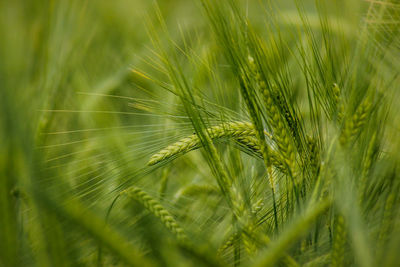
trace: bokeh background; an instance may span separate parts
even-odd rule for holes
[[[171,87],[158,47],[164,47],[167,55],[173,46],[183,48],[177,59],[183,71],[196,86],[193,94],[204,97],[204,107],[230,119],[247,119],[234,79],[222,57],[221,48],[213,35],[200,1],[169,0],[151,1],[143,0],[49,1],[1,0],[0,5],[0,226],[0,266],[124,266],[126,261],[120,260],[130,252],[124,245],[131,245],[163,266],[188,266],[209,265],[212,260],[203,262],[201,257],[192,252],[183,252],[156,218],[147,213],[140,205],[124,200],[114,201],[120,191],[131,185],[140,185],[150,194],[158,197],[165,207],[181,221],[185,221],[185,228],[200,245],[211,239],[213,244],[220,244],[225,237],[223,231],[230,223],[219,195],[196,196],[197,201],[193,204],[191,196],[181,197],[183,188],[198,183],[215,186],[215,182],[200,152],[187,154],[173,164],[160,167],[147,167],[146,163],[151,155],[172,142],[193,133],[190,120],[177,96],[169,91]],[[386,56],[388,64],[382,64],[382,72],[389,80],[399,69],[398,39],[400,5],[394,1],[379,5],[378,1],[328,1],[322,10],[312,1],[238,1],[257,32],[266,40],[279,29],[282,38],[293,47],[308,40],[299,40],[299,36],[307,36],[303,16],[307,17],[309,29],[313,31],[316,42],[323,44],[320,16],[322,12],[329,23],[332,40],[343,40],[343,55],[356,49],[362,27],[367,24],[372,33],[368,41],[385,50],[389,42],[391,50]],[[292,77],[294,97],[305,106],[306,95],[302,90],[305,84],[300,72]],[[245,166],[255,166],[244,170],[243,176],[258,176],[263,171],[261,163],[246,155],[242,155]],[[393,97],[394,104],[388,120],[394,140],[399,129],[400,116],[395,116],[398,105]],[[287,65],[295,70],[296,60],[288,52]],[[104,222],[108,222],[112,227],[102,232]],[[304,257],[304,262],[314,257],[311,252]],[[224,256],[230,260],[235,253],[231,252]],[[387,266],[396,261],[395,257],[388,260]],[[323,241],[321,250],[330,243]],[[388,13],[382,6],[392,7]],[[397,76],[391,84],[400,82]],[[236,168],[231,160],[229,168]],[[187,61],[187,53],[193,61]]]

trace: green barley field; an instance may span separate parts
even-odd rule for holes
[[[0,0],[0,267],[29,266],[47,267],[76,266],[236,266],[327,266],[400,267],[400,2],[396,0],[192,0],[64,0]]]

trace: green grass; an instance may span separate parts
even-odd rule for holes
[[[395,266],[399,263],[400,235],[400,155],[400,94],[400,4],[395,1],[249,1],[239,0],[157,1],[41,1],[0,1],[0,234],[0,266],[348,266]]]

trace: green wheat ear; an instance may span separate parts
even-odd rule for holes
[[[361,131],[361,130],[367,122],[368,116],[370,113],[373,107],[371,101],[367,98],[358,106],[353,116],[347,120],[345,121],[343,129],[339,139],[340,143],[343,145],[350,143],[354,140]]]
[[[131,187],[119,193],[122,195],[125,195],[137,201],[142,204],[145,208],[155,215],[172,233],[176,235],[179,241],[184,242],[188,240],[188,239],[182,228],[178,224],[171,214],[155,199],[139,188],[135,187]]]
[[[255,155],[261,158],[263,157],[259,143],[258,139],[254,136],[240,136],[235,138],[235,140],[239,145],[243,147],[247,150],[255,153]],[[272,165],[273,165],[282,172],[285,173],[287,172],[286,168],[285,161],[280,154],[275,151],[271,149],[268,149],[268,154]]]
[[[344,116],[345,108],[344,104],[344,100],[341,95],[341,90],[338,84],[334,83],[333,86],[333,91],[336,108],[337,119],[339,123],[343,121],[342,120]]]
[[[292,138],[291,134],[286,127],[286,123],[283,119],[279,108],[276,104],[273,97],[272,93],[263,79],[262,75],[254,60],[251,56],[248,58],[251,69],[255,76],[255,81],[257,84],[264,101],[265,106],[265,110],[268,116],[268,121],[274,133],[273,137],[278,147],[280,152],[284,155],[285,161],[291,172],[294,170],[295,158],[295,148],[292,142]],[[293,121],[293,119],[288,111],[287,111],[282,115],[287,116],[287,121]],[[279,97],[279,101],[283,101],[281,97]]]
[[[147,164],[150,166],[161,162],[169,159],[179,154],[182,155],[197,148],[201,147],[201,143],[200,139],[197,134],[193,134],[180,140],[173,144],[168,146],[157,153],[151,156],[151,157]],[[207,131],[211,139],[214,140],[222,138],[242,138],[248,136],[255,136],[255,130],[253,124],[246,122],[237,121],[235,122],[231,122],[225,123],[215,126],[208,128]]]
[[[346,233],[345,223],[344,219],[342,215],[337,215],[334,221],[334,235],[332,253],[331,261],[331,265],[334,267],[344,266],[344,255],[345,251],[346,239],[347,231]]]

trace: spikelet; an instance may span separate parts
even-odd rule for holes
[[[187,242],[187,237],[182,229],[177,223],[171,214],[155,199],[139,188],[135,187],[131,187],[119,193],[122,195],[125,195],[139,202],[148,210],[160,219],[160,220],[172,233],[176,235],[179,241],[183,242]]]
[[[379,233],[378,246],[376,247],[380,249],[384,248],[389,238],[390,232],[393,225],[393,212],[396,208],[394,210],[395,200],[395,194],[391,193],[387,197],[384,208],[383,216]]]
[[[317,173],[318,169],[320,165],[320,155],[319,148],[316,141],[312,137],[308,136],[307,137],[307,144],[309,152],[308,160],[309,162],[309,167],[310,167],[313,174]]]
[[[200,147],[201,143],[200,139],[196,133],[192,135],[184,138],[173,144],[168,146],[164,149],[157,153],[151,156],[151,157],[147,164],[150,165],[154,165],[161,162],[169,159],[179,154],[184,154]],[[226,137],[235,137],[248,136],[255,135],[255,131],[254,127],[251,123],[247,122],[242,122],[238,121],[236,122],[230,122],[208,128],[207,131],[211,139],[213,140]]]
[[[290,133],[293,138],[294,142],[299,150],[301,149],[301,141],[298,139],[300,138],[298,132],[298,124],[297,122],[292,115],[284,98],[282,94],[276,86],[274,87],[273,88],[273,96],[276,101],[277,106],[280,108],[280,111],[284,118],[290,131]]]
[[[249,255],[255,255],[258,249],[254,240],[252,237],[254,230],[252,226],[253,225],[249,225],[246,230],[249,234],[247,234],[244,232],[243,231],[242,236],[243,244],[246,250]]]
[[[257,156],[262,158],[261,148],[260,148],[258,140],[253,136],[248,135],[250,136],[240,136],[235,138],[235,139],[238,144],[255,153]],[[268,152],[271,163],[273,165],[281,171],[285,173],[286,172],[285,163],[284,159],[280,156],[280,154],[271,149],[268,149]]]
[[[341,96],[341,91],[339,87],[335,82],[333,85],[333,93],[336,107],[337,121],[340,123],[342,121],[344,114],[345,107],[344,106],[343,100]]]
[[[254,224],[250,224],[244,228],[242,234],[243,242],[247,252],[251,255],[253,254],[257,254],[259,248],[258,244],[259,245],[263,244],[264,246],[268,246],[271,242],[270,238],[261,231],[256,231],[258,230],[254,228],[258,226]],[[293,267],[297,267],[301,266],[289,255],[290,254],[284,253],[282,260],[284,264],[284,266]]]
[[[217,255],[222,255],[224,252],[226,250],[232,246],[237,239],[238,238],[238,234],[236,233],[232,235],[218,248]]]
[[[264,207],[264,203],[262,199],[258,200],[257,202],[253,204],[251,208],[251,212],[253,215],[257,215],[263,208]]]
[[[229,237],[217,251],[217,255],[222,255],[224,252],[226,250],[233,246],[235,242],[237,242],[240,237],[246,250],[250,255],[254,255],[257,251],[257,247],[251,237],[247,234],[243,232],[240,234],[236,232],[234,234]],[[249,231],[252,229],[248,228],[247,230]]]
[[[263,97],[264,102],[268,116],[268,121],[273,131],[273,138],[278,146],[279,149],[284,156],[286,163],[291,171],[294,169],[295,156],[295,152],[293,144],[287,129],[284,121],[280,113],[279,108],[274,101],[273,96],[270,91],[267,87],[266,83],[262,79],[261,75],[257,68],[253,58],[249,57],[250,66],[255,76],[256,82],[260,90]]]
[[[361,176],[359,184],[359,189],[358,200],[361,208],[364,200],[365,193],[367,186],[367,180],[371,170],[372,162],[374,154],[374,151],[376,143],[376,133],[374,133],[372,137],[368,146],[366,154],[363,161],[362,170]]]
[[[360,104],[356,110],[354,115],[345,122],[341,135],[339,139],[340,143],[343,145],[347,144],[353,141],[356,136],[357,136],[364,125],[366,124],[368,116],[369,115],[372,108],[372,105],[368,98]]]
[[[337,215],[334,221],[334,231],[333,244],[331,262],[333,267],[337,267],[344,266],[344,254],[345,250],[346,238],[347,233],[345,228],[345,224],[344,217],[341,215]]]

